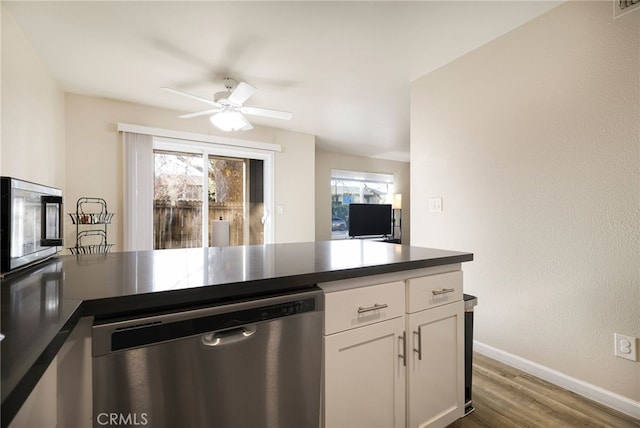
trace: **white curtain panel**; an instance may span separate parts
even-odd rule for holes
[[[153,249],[153,182],[154,172],[153,149],[153,136],[129,132],[123,132],[124,156],[124,226],[124,251],[140,251]]]

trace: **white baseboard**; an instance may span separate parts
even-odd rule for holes
[[[473,350],[479,353],[511,366],[587,398],[637,419],[640,419],[640,402],[635,401],[628,398],[572,377],[534,362],[474,340],[473,346]]]

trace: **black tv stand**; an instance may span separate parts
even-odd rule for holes
[[[385,235],[385,236],[378,237],[374,236],[351,236],[350,239],[358,239],[369,240],[377,242],[383,242],[390,243],[401,244],[401,239],[397,238],[393,238],[390,236]]]
[[[397,244],[401,244],[401,239],[387,238],[385,239],[380,240],[380,242],[392,243]]]

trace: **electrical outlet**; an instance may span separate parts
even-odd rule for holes
[[[633,361],[637,361],[637,345],[635,337],[628,336],[616,333],[614,333],[615,347],[615,356]]]

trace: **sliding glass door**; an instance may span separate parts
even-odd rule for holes
[[[216,240],[215,245],[237,245],[262,244],[266,242],[265,229],[269,214],[265,207],[265,163],[263,159],[228,156],[216,152],[215,148],[193,150],[178,150],[180,145],[156,142],[154,150],[154,170],[153,233],[154,249],[187,248],[210,246],[214,239],[213,233],[228,232],[228,241],[223,244]],[[214,229],[213,224],[222,220]]]
[[[216,220],[225,220],[229,222],[229,241],[231,245],[264,244],[264,225],[262,221],[264,212],[263,173],[263,160],[231,158],[210,155],[208,173],[209,194],[208,217],[209,225]],[[209,228],[209,243],[213,238],[213,228]]]

